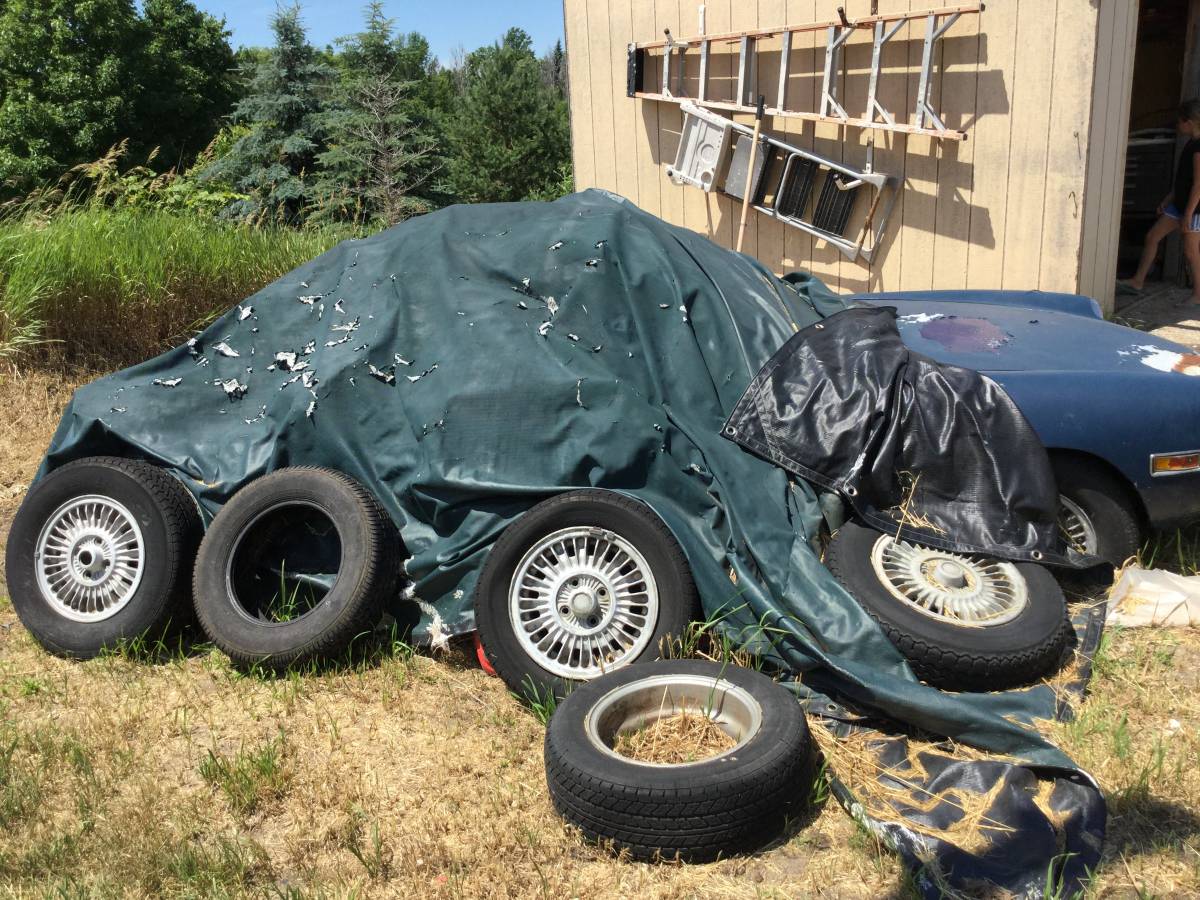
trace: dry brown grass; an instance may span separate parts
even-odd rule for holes
[[[638,729],[618,735],[613,747],[615,751],[629,758],[648,763],[669,764],[689,763],[717,756],[733,747],[737,742],[709,717],[700,712],[685,710],[677,714],[662,717]]]
[[[692,866],[631,863],[584,843],[552,813],[542,773],[542,728],[536,719],[460,650],[432,658],[397,647],[364,664],[313,675],[270,679],[241,676],[205,646],[156,660],[122,655],[77,664],[47,656],[20,626],[7,600],[0,600],[0,895],[83,897],[423,897],[873,898],[911,895],[897,860],[830,801],[776,847],[753,857]],[[1064,749],[1099,778],[1110,801],[1109,841],[1092,897],[1200,897],[1200,635],[1196,631],[1126,631],[1109,634],[1098,658],[1090,695],[1075,723],[1050,726]],[[0,515],[10,518],[78,376],[8,372],[0,380]],[[848,765],[831,749],[841,775]]]

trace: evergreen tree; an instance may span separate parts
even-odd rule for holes
[[[567,66],[566,57],[561,40],[556,41],[555,45],[541,60],[543,82],[557,93],[562,100],[567,100]]]
[[[22,192],[78,163],[94,159],[131,132],[141,91],[138,67],[139,21],[132,0],[93,0],[84,4],[70,0],[4,0],[0,10],[0,182]]]
[[[532,51],[530,38],[523,30],[511,28],[501,43],[472,52],[464,63],[463,88],[456,111],[447,125],[452,155],[449,166],[451,186],[460,199],[473,202],[514,201],[542,195],[561,181],[569,158],[569,133],[566,104],[559,93],[542,82],[542,65]]]
[[[428,45],[420,35],[393,37],[393,22],[384,15],[380,1],[368,4],[364,31],[338,42],[341,47],[338,83],[322,122],[329,139],[328,149],[317,158],[321,173],[318,185],[323,215],[392,224],[406,217],[429,209],[431,204],[421,193],[436,166],[428,107],[420,95],[428,76]]]
[[[235,143],[230,152],[207,168],[201,177],[230,183],[249,197],[232,205],[226,212],[234,217],[296,222],[314,195],[312,171],[322,143],[321,114],[323,92],[332,72],[318,60],[316,50],[308,43],[297,5],[278,9],[271,20],[276,42],[266,59],[257,66],[245,97],[238,102],[233,117],[234,123],[249,126],[249,131]]]

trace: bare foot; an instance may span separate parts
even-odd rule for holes
[[[1127,280],[1118,280],[1117,283],[1118,287],[1137,293],[1143,292],[1144,286],[1144,282],[1138,282],[1132,279]]]

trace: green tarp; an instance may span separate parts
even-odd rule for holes
[[[813,545],[823,518],[815,490],[720,436],[720,427],[761,366],[799,328],[843,307],[821,283],[801,276],[781,281],[755,261],[657,219],[616,196],[592,190],[550,203],[454,207],[407,222],[370,238],[346,242],[263,289],[179,348],[78,390],[52,443],[43,472],[79,457],[106,453],[142,457],[177,472],[209,515],[250,480],[281,466],[307,464],[339,468],[371,489],[401,527],[418,604],[398,599],[395,617],[416,624],[418,638],[470,631],[472,586],[489,547],[505,526],[538,501],[565,489],[594,486],[628,493],[650,504],[673,530],[689,560],[707,615],[725,614],[724,623],[820,690],[907,725],[1036,764],[1072,768],[1070,760],[1020,721],[1054,716],[1054,698],[1049,689],[986,695],[951,695],[918,684],[897,651],[822,565]]]
[[[823,667],[840,694],[895,718],[973,745],[1047,764],[1070,765],[1060,753],[1005,717],[1053,716],[1039,694],[955,697],[919,685],[893,646],[821,564],[812,546],[822,515],[814,490],[721,437],[723,422],[761,366],[795,331],[842,307],[819,281],[783,282],[755,261],[659,220],[611,194],[591,191],[547,204],[461,205],[402,224],[371,238],[344,243],[251,296],[186,345],[80,389],[65,413],[42,470],[100,453],[143,457],[176,471],[212,514],[242,485],[283,465],[312,464],[343,470],[370,488],[401,527],[416,595],[432,605],[441,621],[420,626],[456,633],[472,629],[471,592],[487,549],[506,525],[535,503],[565,488],[598,487],[625,492],[645,501],[663,517],[685,550],[708,615],[729,612],[726,625],[746,635],[768,632],[781,661],[795,672]],[[416,616],[400,603],[398,619]]]

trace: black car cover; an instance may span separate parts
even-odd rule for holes
[[[735,442],[822,488],[842,494],[866,523],[910,540],[947,550],[1038,562],[1067,562],[1056,522],[1058,494],[1047,452],[1020,410],[999,385],[979,372],[940,363],[909,350],[901,341],[892,307],[857,306],[800,330],[761,369],[725,423],[724,434]]]

